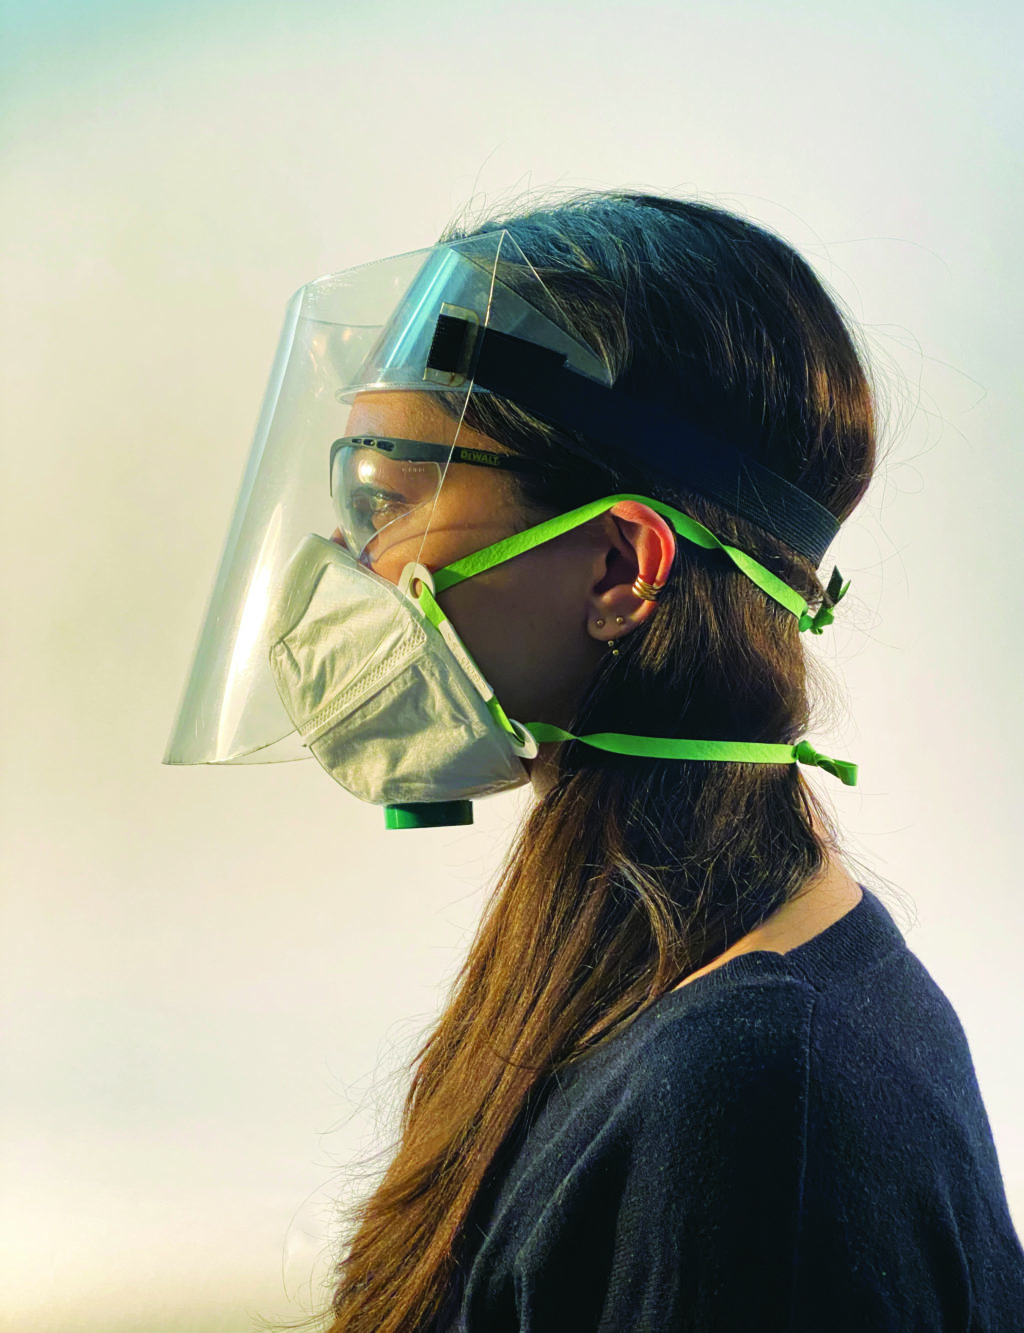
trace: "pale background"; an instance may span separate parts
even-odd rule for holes
[[[168,768],[160,762],[224,538],[288,296],[312,276],[432,243],[452,214],[553,187],[626,186],[704,198],[768,223],[803,251],[863,327],[880,391],[887,458],[868,498],[827,555],[854,583],[834,626],[811,646],[845,683],[846,714],[810,736],[819,749],[862,765],[856,790],[817,774],[860,866],[958,1012],[968,1035],[1018,1230],[1024,1232],[1024,990],[1018,841],[1021,776],[1020,420],[1021,6],[993,3],[738,4],[509,3],[66,3],[0,4],[2,341],[3,803],[3,1328],[48,1333],[250,1329],[253,1315],[300,1316],[330,1259],[331,1204],[347,1190],[344,1163],[386,1141],[405,1082],[388,1077],[411,1055],[460,963],[522,804],[522,793],[479,803],[473,829],[394,834],[311,762],[264,767]]]

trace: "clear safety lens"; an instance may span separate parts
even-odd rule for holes
[[[443,469],[451,451],[447,447],[369,437],[353,437],[334,441],[331,452],[331,494],[340,532],[350,552],[370,567],[398,544],[408,544],[411,559],[421,540],[443,479]]]

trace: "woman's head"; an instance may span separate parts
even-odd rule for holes
[[[417,1059],[397,1153],[379,1189],[358,1211],[354,1239],[339,1269],[334,1330],[424,1328],[450,1288],[459,1237],[482,1183],[532,1097],[560,1067],[579,1059],[795,895],[822,866],[827,852],[815,827],[835,831],[797,767],[619,757],[570,741],[548,755],[548,777],[523,824],[448,1004]],[[875,464],[874,420],[869,382],[841,313],[806,263],[779,237],[735,215],[702,203],[623,193],[594,193],[476,228],[507,228],[582,340],[606,359],[618,389],[683,418],[755,458],[844,520],[865,493]],[[795,744],[810,726],[805,659],[797,621],[722,556],[679,539],[673,551],[645,514],[611,512],[550,550],[529,581],[515,582],[512,563],[449,590],[447,609],[467,640],[488,599],[459,603],[454,595],[477,586],[527,626],[537,653],[551,652],[548,640],[582,642],[576,693],[546,703],[575,709],[570,731]],[[473,510],[480,525],[467,550],[489,543],[491,518],[523,527],[605,496],[628,493],[669,503],[769,569],[813,605],[826,596],[812,564],[771,534],[686,487],[685,478],[655,472],[613,449],[541,421],[500,397],[473,395],[464,420],[484,447],[502,449],[540,464],[535,473],[490,475],[492,511]],[[637,574],[666,585],[656,608],[648,602],[614,658],[593,635],[601,592],[621,597]],[[467,467],[461,487],[484,487]],[[546,701],[526,690],[525,711]]]
[[[872,392],[842,314],[804,260],[779,237],[743,219],[703,203],[612,193],[583,195],[554,208],[483,223],[476,231],[507,228],[582,340],[606,358],[617,389],[687,420],[798,486],[840,520],[845,519],[862,497],[873,473],[875,446]],[[709,739],[794,742],[807,725],[803,652],[795,619],[722,557],[682,541],[658,613],[626,640],[619,658],[604,661],[572,728]],[[825,594],[811,563],[769,533],[688,488],[683,478],[657,472],[608,447],[540,421],[506,400],[473,396],[464,420],[500,445],[541,465],[537,472],[506,479],[535,513],[560,512],[601,496],[625,492],[661,499],[700,521],[722,540],[747,552],[814,604]],[[651,761],[622,760],[569,746],[561,748],[562,772],[578,765],[653,775]],[[673,761],[666,761],[664,777],[672,785]],[[445,240],[469,234],[452,228]]]
[[[507,713],[518,720],[568,727],[606,649],[644,623],[657,608],[634,591],[636,577],[661,586],[670,574],[677,542],[666,519],[643,503],[622,500],[607,513],[443,592],[440,601]],[[439,464],[397,463],[372,457],[376,532],[359,555],[377,574],[397,584],[410,559],[435,571],[548,517],[507,482],[510,473],[467,463],[451,462],[441,485]],[[352,407],[351,428],[356,435],[392,436],[428,444],[449,440],[452,426],[433,393],[388,391],[360,394]],[[465,426],[459,431],[458,444],[494,455],[509,453],[503,445]],[[427,485],[417,481],[426,469]],[[333,538],[344,543],[340,529]]]

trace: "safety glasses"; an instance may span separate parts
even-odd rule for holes
[[[510,455],[457,445],[453,446],[393,437],[351,436],[338,438],[331,444],[329,487],[339,528],[349,550],[360,559],[371,543],[393,525],[406,522],[417,509],[431,505],[438,495],[447,463],[460,463],[522,473],[538,473],[540,464]]]

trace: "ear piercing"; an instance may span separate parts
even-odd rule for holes
[[[665,585],[659,585],[655,583],[646,581],[638,575],[635,580],[632,589],[635,595],[646,601],[656,602]],[[619,649],[612,638],[607,641],[612,656],[619,656]],[[616,618],[616,624],[621,625],[625,623],[624,617],[620,616]],[[605,620],[601,619],[596,621],[597,628],[602,628],[605,624]]]
[[[612,656],[620,656],[619,649],[616,644],[614,639],[610,639],[606,641]],[[596,628],[602,628],[606,623],[604,619],[599,619],[595,622]],[[625,618],[619,615],[616,619],[616,624],[621,625],[625,623]]]

